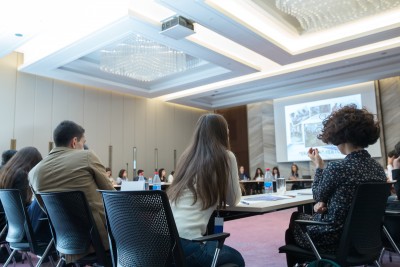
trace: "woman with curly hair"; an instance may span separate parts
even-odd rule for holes
[[[314,209],[315,213],[313,216],[297,212],[293,213],[286,236],[286,244],[294,243],[305,248],[310,248],[309,243],[297,224],[293,224],[295,219],[303,219],[324,222],[335,222],[331,226],[308,226],[309,233],[319,251],[332,253],[336,250],[352,200],[358,185],[370,182],[386,182],[386,175],[381,165],[373,159],[365,148],[373,144],[378,140],[380,133],[379,123],[374,119],[374,115],[370,113],[365,109],[359,109],[354,105],[348,105],[331,113],[322,123],[323,127],[322,132],[316,137],[325,143],[335,145],[345,157],[342,161],[331,162],[324,168],[324,163],[317,148],[310,148],[308,152],[309,157],[316,167],[314,182],[312,186],[313,196],[316,202]],[[293,266],[296,260],[287,255],[288,266]]]

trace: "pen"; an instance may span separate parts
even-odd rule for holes
[[[250,203],[242,200],[242,201],[239,202],[246,205],[250,205]]]

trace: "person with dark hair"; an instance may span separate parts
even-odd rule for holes
[[[37,239],[44,242],[47,242],[51,240],[51,233],[47,222],[40,221],[41,218],[46,218],[45,214],[37,203],[35,198],[32,202],[32,191],[29,185],[28,176],[29,171],[38,163],[43,159],[39,151],[34,147],[25,147],[17,152],[0,171],[0,189],[18,189],[20,192],[22,200],[27,208],[28,214],[32,223],[32,227]]]
[[[262,193],[263,192],[264,180],[264,174],[261,168],[257,168],[254,175],[253,180],[256,180],[261,182],[252,184],[250,192],[251,195],[254,194]]]
[[[291,166],[291,171],[289,176],[289,180],[294,180],[301,179],[302,177],[301,173],[297,164],[293,163]]]
[[[272,170],[272,175],[275,181],[277,178],[280,178],[280,172],[278,167],[276,166],[274,166]]]
[[[35,192],[49,192],[75,190],[79,190],[84,193],[90,207],[100,235],[101,240],[105,249],[109,249],[108,235],[105,226],[105,215],[101,195],[97,191],[98,189],[107,190],[114,190],[114,189],[107,176],[105,168],[96,154],[91,150],[84,150],[85,139],[85,130],[79,125],[71,121],[62,121],[55,129],[53,133],[53,137],[56,147],[50,151],[49,155],[46,157],[29,172],[29,181]],[[80,258],[85,255],[66,255],[67,261],[75,260]]]
[[[206,232],[208,222],[212,214],[217,207],[234,206],[239,203],[241,196],[236,158],[230,150],[227,123],[223,116],[216,114],[206,114],[199,117],[191,142],[181,156],[176,167],[174,179],[167,192],[188,266],[211,266],[217,241],[209,241],[203,244],[189,241],[192,239],[203,236]],[[239,252],[225,244],[219,254],[217,266],[230,263],[236,266],[245,266],[244,260]]]
[[[393,152],[391,159],[391,163],[393,167],[391,171],[391,176],[393,181],[397,183],[394,184],[394,190],[395,196],[390,196],[388,200],[388,204],[387,208],[390,209],[400,210],[400,183],[399,185],[400,177],[400,142],[399,142],[395,145],[395,149],[391,152]]]
[[[2,153],[2,161],[0,167],[0,169],[14,156],[17,151],[15,150],[9,149],[11,150],[7,150]]]
[[[127,173],[126,169],[121,169],[119,172],[118,177],[116,179],[116,183],[117,185],[121,185],[122,183],[122,181],[127,181]]]
[[[239,166],[239,180],[248,180],[250,178],[249,174],[246,173],[245,170],[244,166]]]
[[[310,244],[298,225],[293,222],[297,219],[313,220],[323,222],[334,222],[334,225],[324,225],[308,226],[309,234],[320,252],[334,252],[337,248],[347,215],[358,185],[370,182],[386,182],[386,175],[381,165],[373,159],[365,148],[375,143],[380,135],[380,127],[373,114],[364,109],[359,109],[354,105],[349,105],[331,113],[322,123],[323,127],[322,132],[316,137],[325,143],[337,146],[340,152],[347,156],[341,161],[331,162],[324,168],[324,163],[317,148],[310,148],[307,154],[316,167],[314,182],[312,186],[313,195],[316,202],[314,206],[315,215],[311,215],[295,212],[292,216],[286,236],[286,244],[295,243],[302,247],[310,249]],[[293,266],[297,260],[291,256],[287,256],[288,266]]]
[[[167,178],[166,177],[166,170],[164,168],[160,168],[158,172],[158,174],[160,178],[161,182],[166,182]]]
[[[139,180],[139,176],[143,176],[145,181],[147,181],[147,179],[144,175],[144,170],[140,169],[137,171],[137,176],[133,178],[133,181],[137,181]]]
[[[114,178],[112,177],[112,173],[111,168],[107,167],[106,168],[106,174],[109,180],[113,185],[115,182]]]

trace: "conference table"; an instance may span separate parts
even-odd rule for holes
[[[312,179],[297,179],[293,180],[285,179],[285,181],[287,185],[287,190],[291,190],[293,184],[297,184],[301,187],[299,188],[310,188],[313,181]],[[240,180],[240,183],[244,186],[247,193],[249,193],[248,187],[246,187],[246,185],[250,186],[252,184],[261,184],[265,182],[262,180]],[[275,193],[276,191],[276,180],[273,180],[273,189]]]
[[[298,190],[287,191],[284,195],[280,195],[276,193],[268,195],[269,194],[263,194],[242,196],[240,203],[236,206],[227,206],[223,211],[238,212],[244,212],[261,214],[278,210],[296,207],[300,208],[314,203],[314,201],[311,189],[302,189]]]
[[[281,196],[276,193],[272,194],[263,194],[242,196],[240,203],[236,206],[228,206],[224,209],[214,212],[208,224],[208,233],[210,234],[214,232],[214,217],[223,217],[225,222],[226,221],[243,218],[286,209],[297,207],[298,211],[311,214],[313,211],[313,207],[314,201],[311,189],[302,189],[298,190],[287,191],[284,195]],[[270,199],[272,200],[265,200]]]

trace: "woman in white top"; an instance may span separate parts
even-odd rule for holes
[[[190,144],[183,153],[178,162],[173,182],[167,191],[184,252],[188,266],[210,266],[213,259],[217,241],[209,241],[204,244],[192,242],[189,240],[205,235],[208,222],[212,213],[219,206],[229,205],[234,206],[239,203],[241,196],[236,159],[234,155],[229,149],[228,126],[226,120],[219,114],[207,114],[200,117]],[[225,244],[219,255],[217,266],[229,263],[238,266],[245,266],[244,260],[239,252]]]

